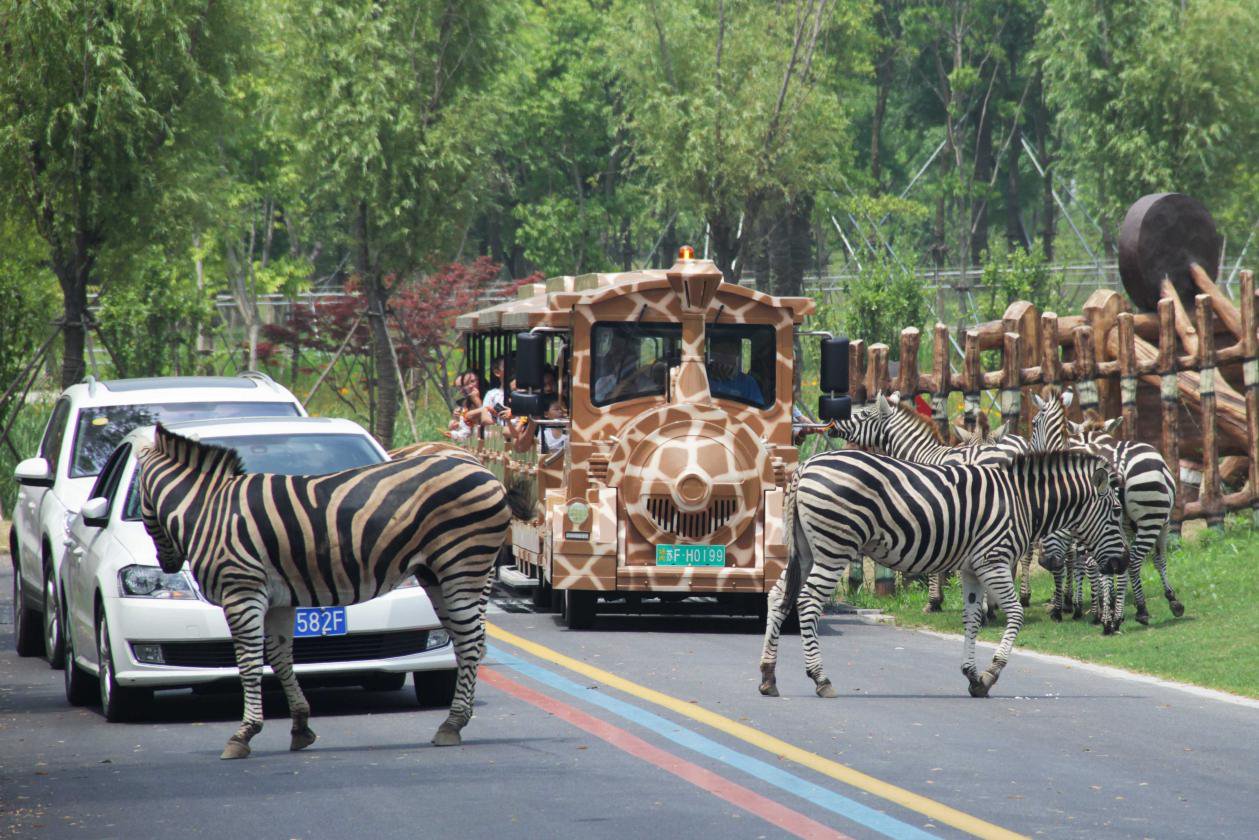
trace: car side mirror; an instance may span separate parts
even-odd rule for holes
[[[21,461],[16,467],[14,473],[16,481],[20,484],[28,486],[51,487],[54,482],[52,473],[49,463],[42,457],[34,457]]]
[[[107,526],[110,503],[106,497],[93,497],[85,502],[80,512],[85,524],[90,527],[102,527]]]

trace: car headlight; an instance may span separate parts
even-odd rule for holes
[[[119,570],[120,593],[126,597],[141,597],[167,599],[195,599],[197,595],[185,572],[165,573],[158,567],[142,565],[131,565]]]
[[[444,646],[450,642],[450,637],[448,633],[445,629],[436,629],[428,632],[425,648],[427,650],[432,650]]]

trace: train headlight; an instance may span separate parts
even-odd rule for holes
[[[590,506],[581,500],[570,502],[566,512],[569,520],[576,526],[580,526],[588,520],[590,513]]]

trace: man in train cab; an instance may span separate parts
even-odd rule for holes
[[[608,346],[606,352],[602,353],[599,366],[600,374],[595,381],[593,389],[593,398],[596,403],[601,403],[627,392],[630,388],[631,383],[641,368],[638,342],[621,330],[615,329],[610,332]]]
[[[714,397],[732,398],[760,406],[764,401],[760,385],[749,373],[740,371],[741,341],[737,336],[723,336],[711,336],[709,343],[708,373],[710,394]]]

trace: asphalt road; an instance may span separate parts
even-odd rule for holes
[[[591,632],[569,632],[555,616],[529,612],[520,598],[500,597],[493,608],[489,660],[478,686],[476,713],[459,748],[433,748],[428,741],[445,712],[417,709],[410,685],[398,692],[328,689],[309,692],[319,741],[305,753],[287,753],[288,728],[282,695],[267,695],[268,723],[246,761],[222,762],[217,757],[240,717],[240,696],[161,692],[146,723],[107,725],[96,708],[73,709],[64,700],[61,673],[13,653],[9,558],[0,556],[0,837],[73,838],[377,838],[447,836],[463,838],[894,837],[1032,836],[1110,838],[1254,838],[1259,831],[1259,703],[1239,703],[1016,652],[989,700],[971,699],[959,670],[960,641],[833,616],[824,620],[823,657],[841,698],[819,700],[803,671],[798,636],[785,637],[779,667],[780,698],[762,698],[756,691],[761,636],[753,620],[717,617],[601,616]]]

